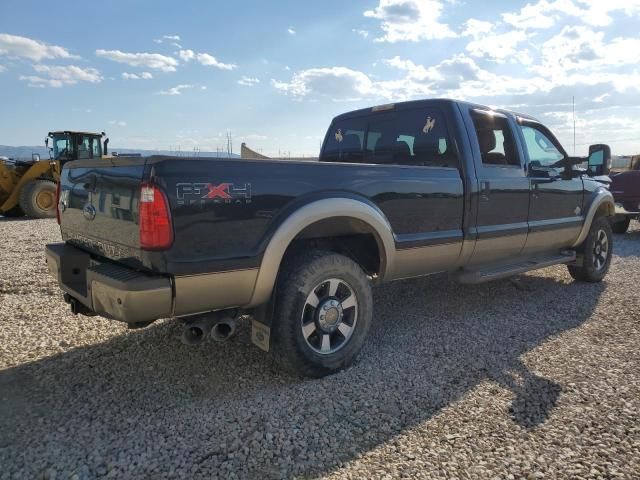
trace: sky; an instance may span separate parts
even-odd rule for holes
[[[640,154],[640,0],[535,0],[531,1],[411,0],[324,0],[320,2],[293,0],[174,1],[140,0],[93,2],[70,0],[55,3],[32,0],[1,0],[0,11],[0,145],[40,145],[48,131],[62,129],[107,131],[113,147],[213,151],[226,148],[227,131],[231,132],[236,153],[242,141],[267,155],[316,155],[332,117],[346,111],[386,103],[422,98],[457,98],[533,114],[550,127],[569,153],[585,154],[590,143],[609,143],[614,154]],[[574,151],[572,102],[575,97],[576,146]]]

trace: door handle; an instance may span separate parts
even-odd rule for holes
[[[488,201],[491,190],[490,183],[489,181],[482,181],[481,184],[481,198],[484,200]]]

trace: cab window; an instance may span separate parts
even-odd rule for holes
[[[366,139],[365,162],[375,164],[389,164],[457,168],[458,164],[457,156],[449,137],[443,115],[436,109],[416,109],[393,112],[376,113],[370,117]]]
[[[529,159],[529,164],[533,167],[550,167],[557,162],[564,158],[564,154],[559,150],[551,139],[541,130],[532,126],[526,125],[521,125],[520,127],[525,143],[525,147],[527,151]]]
[[[346,162],[375,164],[424,166],[458,168],[459,164],[457,155],[449,136],[443,115],[436,109],[417,109],[396,111],[375,112],[365,116],[337,121],[330,127],[320,159],[326,162]]]
[[[77,145],[78,159],[87,159],[91,158],[92,154],[90,138],[86,136],[79,136]]]
[[[518,156],[516,152],[515,143],[506,117],[488,112],[487,113],[474,111],[472,117],[475,128],[483,165],[488,166],[521,166]]]

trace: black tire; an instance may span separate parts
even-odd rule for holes
[[[599,282],[605,277],[609,269],[611,261],[613,248],[613,236],[611,226],[607,218],[602,216],[594,219],[584,243],[577,250],[583,254],[582,266],[570,265],[568,267],[569,273],[575,280],[594,283]]]
[[[37,179],[29,182],[22,187],[19,196],[19,203],[20,207],[28,217],[37,218],[52,218],[56,217],[56,182],[46,179]]]
[[[357,263],[345,256],[330,252],[312,251],[290,257],[279,276],[273,322],[271,352],[275,363],[281,368],[291,373],[311,377],[322,377],[336,372],[350,365],[361,350],[371,325],[373,304],[370,280]],[[307,303],[313,291],[318,301],[315,307]],[[337,282],[338,285],[332,297],[330,290]],[[329,338],[327,351],[325,337]]]
[[[7,211],[2,213],[3,216],[9,218],[16,218],[24,216],[24,213],[18,204],[16,206]]]
[[[627,217],[622,220],[614,221],[611,222],[611,228],[613,232],[614,233],[618,234],[622,234],[626,233],[629,227],[631,221],[629,217]]]

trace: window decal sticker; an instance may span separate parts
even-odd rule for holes
[[[436,123],[436,119],[434,117],[433,119],[429,116],[427,119],[426,123],[422,130],[424,134],[427,134],[431,132],[434,128]]]

